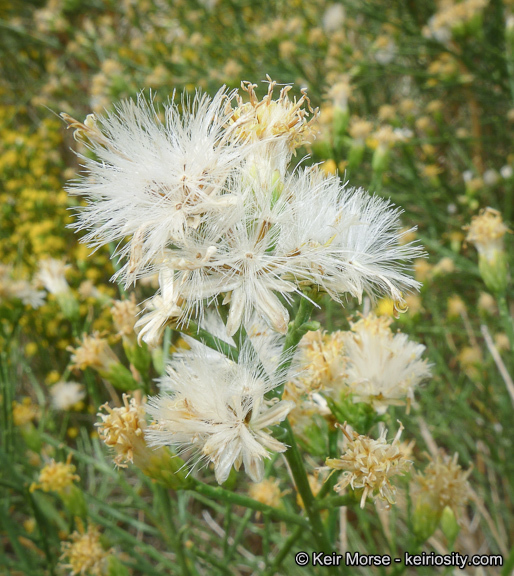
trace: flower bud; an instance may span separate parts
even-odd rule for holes
[[[129,572],[127,568],[116,555],[109,555],[107,562],[107,576],[129,576]]]
[[[503,241],[503,237],[509,230],[502,220],[501,213],[491,208],[486,208],[480,212],[478,216],[473,217],[470,225],[466,228],[468,232],[466,240],[474,244],[479,254],[479,270],[483,280],[489,290],[496,294],[505,292],[507,284],[507,261]]]
[[[413,516],[413,525],[414,533],[419,542],[424,542],[430,538],[437,528],[441,514],[440,508],[434,507],[433,503],[429,497],[420,497],[416,503]]]
[[[107,412],[98,414],[102,421],[97,423],[99,435],[106,445],[114,449],[115,453],[114,462],[119,467],[127,467],[127,463],[133,463],[146,475],[174,489],[184,488],[187,483],[187,479],[182,469],[184,465],[183,460],[173,454],[166,448],[153,449],[147,445],[144,434],[147,427],[144,404],[140,395],[136,393],[134,397],[123,395],[123,407],[112,408],[107,404],[100,407]]]
[[[447,505],[443,510],[440,522],[440,526],[444,534],[448,540],[450,547],[452,546],[455,541],[460,530],[454,511]]]
[[[75,349],[69,348],[73,353],[71,359],[75,367],[84,370],[87,366],[96,370],[100,376],[110,382],[114,387],[124,391],[138,389],[139,385],[134,378],[130,370],[120,363],[119,359],[110,347],[108,342],[105,338],[100,338],[98,332],[89,336],[84,335],[81,345]]]

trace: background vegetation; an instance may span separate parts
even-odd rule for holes
[[[114,271],[107,249],[92,254],[67,227],[74,220],[69,209],[78,203],[63,190],[64,183],[80,169],[71,149],[84,153],[58,116],[61,110],[78,119],[111,108],[118,100],[150,92],[163,103],[175,92],[203,90],[213,95],[222,84],[237,88],[242,80],[252,80],[264,94],[266,74],[280,83],[295,83],[294,94],[306,87],[313,106],[321,107],[320,134],[311,148],[300,153],[346,179],[404,207],[403,225],[419,227],[415,237],[424,245],[429,258],[416,262],[415,277],[424,283],[420,293],[408,297],[409,309],[393,325],[425,345],[434,376],[419,392],[409,415],[401,407],[388,413],[392,429],[400,417],[408,439],[414,439],[413,460],[420,471],[436,445],[457,458],[464,469],[473,466],[469,481],[475,496],[460,516],[460,531],[454,543],[439,528],[424,544],[424,551],[504,554],[503,575],[512,571],[513,477],[512,369],[512,283],[505,294],[495,293],[482,279],[474,246],[465,242],[465,227],[482,207],[493,207],[512,228],[514,177],[514,157],[511,134],[514,121],[514,3],[509,0],[417,1],[403,0],[345,0],[339,3],[288,0],[266,3],[243,0],[47,0],[4,0],[0,5],[0,573],[19,575],[58,574],[61,546],[80,525],[76,516],[99,527],[104,550],[111,550],[110,574],[307,574],[311,568],[296,568],[291,550],[312,549],[309,533],[287,522],[197,493],[167,490],[133,468],[117,471],[95,430],[96,414],[101,403],[119,397],[95,370],[74,368],[68,348],[84,333],[103,332],[123,365],[130,365],[113,322],[110,301],[126,294],[108,281]],[[334,531],[334,541],[354,552],[395,554],[415,549],[407,479],[397,506],[387,513],[370,504],[363,510],[352,507],[345,516],[345,535]],[[50,457],[63,463],[71,453],[86,509],[76,511],[55,493],[29,489]],[[41,260],[49,257],[66,260],[72,310],[47,288],[37,309],[21,297],[23,290],[35,292]],[[86,396],[65,412],[52,405],[52,385],[70,379],[85,385]],[[352,300],[343,308],[326,300],[324,314],[317,318],[328,331],[348,329],[348,317],[362,309]],[[270,466],[281,492],[280,510],[298,512],[297,498],[283,461]],[[163,358],[154,357],[144,384],[154,391]],[[181,345],[178,333],[168,333],[164,357]],[[310,446],[310,470],[323,464],[323,453]],[[247,480],[233,477],[231,490],[247,494]],[[393,314],[392,302],[381,301],[376,313]],[[497,574],[498,568],[468,569],[469,574]],[[339,509],[326,521],[340,527]],[[512,238],[506,234],[506,253],[511,256]],[[153,292],[137,291],[137,302]]]

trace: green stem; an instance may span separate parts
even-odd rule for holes
[[[280,568],[282,563],[286,557],[293,545],[297,542],[303,531],[302,527],[298,526],[291,534],[284,544],[268,569],[262,576],[272,576],[277,573]]]
[[[330,509],[334,509],[340,507],[346,506],[351,503],[355,503],[355,500],[352,496],[346,495],[344,496],[338,496],[316,500],[315,507],[319,510]]]
[[[301,497],[311,525],[311,529],[318,548],[318,552],[330,553],[332,548],[324,527],[315,498],[312,492],[304,466],[302,457],[297,444],[289,421],[285,420],[283,424],[287,432],[286,441],[290,445],[285,455],[291,469],[297,490]]]
[[[300,305],[295,318],[289,325],[288,331],[285,339],[280,366],[281,372],[286,373],[292,363],[295,352],[303,336],[309,331],[319,329],[320,325],[315,321],[309,321],[314,306],[313,302],[306,297],[302,297],[300,301]],[[284,390],[284,383],[269,393],[269,397],[277,397],[281,398]]]
[[[503,325],[510,342],[511,350],[514,350],[514,325],[512,317],[511,317],[507,301],[505,294],[500,294],[502,295],[497,295],[497,302],[500,315]]]
[[[264,513],[268,513],[270,517],[280,521],[288,522],[308,529],[309,525],[306,519],[294,514],[268,506],[253,499],[247,496],[226,490],[220,487],[215,487],[196,480],[192,480],[190,486],[186,488],[215,500],[237,505]]]
[[[319,551],[329,553],[332,548],[316,505],[315,498],[311,490],[301,454],[298,448],[294,434],[289,422],[286,418],[282,426],[286,433],[286,442],[289,446],[285,456],[291,469],[297,490],[301,497],[310,522],[312,531]],[[281,367],[285,372],[292,363],[294,354],[303,336],[310,330],[315,330],[319,328],[319,323],[309,321],[314,305],[310,299],[303,297],[294,321],[290,323],[283,350]],[[278,395],[282,394],[283,387],[279,388]]]
[[[237,362],[239,354],[237,348],[218,338],[198,326],[194,321],[190,321],[188,327],[179,331],[201,342],[210,348],[219,352],[222,353],[233,361]]]
[[[288,365],[292,363],[292,358],[291,354],[295,351],[302,337],[310,330],[316,329],[314,325],[319,323],[310,323],[309,320],[315,304],[306,296],[303,296],[300,301],[299,308],[294,320],[289,326],[284,345],[284,356],[288,361]]]
[[[247,525],[251,518],[252,514],[252,510],[247,510],[241,522],[236,531],[233,541],[224,558],[224,562],[229,565],[234,555],[241,540]],[[296,530],[301,532],[305,529],[301,526],[297,526]]]
[[[154,493],[157,497],[159,503],[159,507],[163,512],[162,518],[167,527],[166,533],[168,540],[172,546],[178,562],[182,576],[189,576],[190,572],[184,550],[185,550],[179,532],[177,532],[173,519],[174,516],[171,505],[168,491],[163,485],[156,484]]]
[[[165,368],[168,361],[170,353],[171,335],[171,329],[167,326],[165,329],[164,333],[163,342],[163,365]]]

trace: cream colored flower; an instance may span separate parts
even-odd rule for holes
[[[68,411],[84,399],[86,394],[85,391],[84,386],[75,382],[59,382],[50,387],[50,393],[52,400],[52,405],[56,410]]]
[[[144,468],[143,462],[149,454],[150,450],[147,446],[144,436],[144,432],[147,427],[144,403],[140,394],[135,394],[133,398],[123,393],[123,406],[112,408],[107,404],[101,405],[100,410],[105,410],[106,414],[102,412],[97,413],[101,421],[96,424],[99,435],[106,445],[114,450],[115,454],[114,461],[116,466],[126,468],[128,463],[136,463],[140,468]]]
[[[302,369],[298,381],[306,392],[324,391],[330,392],[340,387],[341,382],[345,375],[344,340],[343,332],[324,333],[320,330],[309,332],[302,338],[299,349],[299,360]]]
[[[409,470],[411,463],[406,457],[399,440],[403,429],[401,425],[391,445],[386,440],[387,429],[383,429],[378,439],[374,440],[367,436],[359,435],[355,432],[349,433],[344,425],[342,429],[349,442],[346,452],[338,459],[327,458],[326,463],[328,467],[337,470],[343,470],[340,480],[333,489],[340,494],[348,485],[354,490],[362,490],[360,505],[363,509],[367,497],[372,496],[386,500],[390,505],[395,502],[396,489],[389,480],[396,475],[403,475]]]
[[[467,228],[467,235],[466,240],[473,243],[476,247],[479,253],[484,255],[487,260],[494,260],[496,254],[503,251],[503,237],[510,230],[504,223],[500,212],[489,207],[480,211],[479,215],[473,217],[471,223]]]
[[[118,332],[119,335],[126,336],[132,336],[134,333],[134,329],[139,311],[139,309],[135,301],[135,296],[132,292],[131,299],[119,300],[114,301],[110,311],[112,315],[115,328]]]
[[[80,345],[76,348],[68,348],[72,353],[71,359],[74,367],[83,370],[88,367],[93,368],[101,373],[108,373],[112,366],[119,363],[119,360],[111,349],[107,340],[100,337],[99,332],[95,332],[90,335],[84,334]]]
[[[232,467],[238,470],[243,463],[246,472],[254,482],[262,481],[264,474],[264,459],[270,458],[270,451],[281,452],[286,451],[286,446],[271,436],[270,428],[284,420],[294,405],[288,401],[267,401],[264,394],[282,383],[285,375],[280,369],[268,375],[259,369],[259,362],[255,352],[250,346],[245,346],[240,352],[238,364],[204,346],[192,342],[192,348],[174,357],[168,368],[168,376],[162,382],[162,394],[149,400],[147,410],[154,420],[152,427],[145,432],[149,446],[170,446],[185,453],[196,453],[196,462],[203,460],[214,465],[216,480],[221,484],[226,481]]]
[[[383,414],[390,405],[410,405],[414,397],[414,389],[431,375],[430,368],[426,360],[421,360],[425,347],[409,340],[406,334],[391,332],[390,325],[393,319],[386,317],[376,317],[371,314],[352,325],[351,331],[344,334],[344,352],[346,361],[344,383],[349,389],[355,402],[365,402],[371,405],[379,414]]]
[[[70,266],[65,264],[63,261],[50,258],[39,261],[39,270],[37,276],[37,278],[47,291],[55,295],[65,294],[71,290],[65,278],[65,272]]]
[[[248,95],[250,101],[245,103],[241,95],[235,95],[238,107],[233,110],[231,121],[236,128],[233,133],[239,138],[268,143],[270,154],[277,153],[282,156],[284,167],[292,153],[300,146],[313,141],[318,131],[315,125],[319,110],[312,109],[304,89],[299,100],[289,98],[290,85],[282,86],[278,99],[273,99],[274,88],[278,85],[268,77],[268,92],[260,101],[255,92],[256,85],[249,82],[242,82],[241,87]]]
[[[413,491],[415,499],[423,502],[438,513],[442,513],[446,505],[452,509],[457,518],[461,513],[463,508],[472,496],[472,491],[468,481],[472,468],[465,471],[457,462],[459,454],[455,453],[452,458],[440,450],[435,458],[431,458],[430,462],[423,472],[416,475]]]

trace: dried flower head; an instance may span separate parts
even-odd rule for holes
[[[38,489],[48,492],[64,493],[72,486],[74,481],[81,479],[75,472],[77,468],[71,464],[71,454],[69,454],[65,463],[53,460],[40,471],[37,483],[32,483],[29,490],[32,492]]]
[[[392,443],[388,443],[386,439],[387,430],[383,429],[379,438],[375,440],[352,431],[351,435],[346,429],[346,423],[342,429],[349,442],[346,452],[338,459],[327,458],[326,464],[335,470],[343,470],[340,481],[334,486],[335,491],[340,493],[349,485],[354,490],[363,490],[360,505],[363,509],[367,496],[374,496],[385,500],[390,504],[394,504],[396,489],[390,482],[390,478],[397,475],[403,475],[409,470],[411,463],[406,457],[399,442],[403,427],[400,422],[400,427]]]
[[[344,334],[346,369],[344,382],[351,392],[355,402],[365,402],[373,406],[378,413],[384,413],[389,405],[402,405],[406,403],[408,407],[414,396],[414,390],[421,382],[430,376],[430,368],[426,360],[421,360],[421,356],[425,349],[423,345],[409,341],[406,334],[398,333],[394,334],[389,327],[392,321],[389,317],[376,317],[371,314],[351,325],[351,331]]]
[[[121,336],[132,336],[134,333],[134,328],[139,309],[135,301],[135,296],[133,292],[130,299],[121,300],[114,301],[111,311],[115,328]]]
[[[116,454],[114,461],[118,467],[127,467],[127,463],[136,463],[140,468],[141,460],[145,458],[145,453],[149,451],[144,438],[144,431],[147,426],[145,415],[145,407],[140,395],[136,394],[132,397],[123,393],[123,406],[112,408],[106,403],[99,408],[107,413],[98,412],[98,416],[102,420],[96,424],[100,437],[108,447],[113,448]]]
[[[61,566],[66,569],[70,570],[70,576],[106,576],[108,572],[108,558],[112,552],[104,549],[100,541],[100,532],[98,527],[90,523],[86,532],[83,525],[80,520],[78,523],[78,531],[73,532],[70,536],[70,541],[61,543],[62,556],[61,557]]]
[[[297,148],[302,145],[313,141],[318,131],[315,125],[319,110],[312,109],[305,90],[302,90],[302,96],[297,102],[296,98],[291,101],[288,94],[293,87],[289,85],[282,87],[278,99],[273,99],[273,95],[277,82],[271,80],[268,75],[268,92],[260,101],[255,92],[257,85],[249,82],[242,82],[241,87],[248,95],[250,101],[245,103],[241,95],[236,95],[237,106],[232,112],[231,122],[235,123],[239,127],[233,132],[244,140],[249,139],[255,141],[284,142],[289,152],[293,152]],[[310,114],[312,117],[309,121],[308,118]]]
[[[510,230],[504,223],[500,212],[488,207],[481,210],[478,216],[473,217],[470,225],[466,228],[468,232],[466,240],[473,243],[476,247],[479,253],[484,254],[488,260],[493,260],[495,253],[503,251],[503,237]]]
[[[50,392],[52,400],[52,405],[55,409],[65,411],[69,410],[82,401],[85,397],[86,393],[83,385],[75,382],[58,382],[51,387]]]
[[[398,309],[402,308],[404,300],[402,291],[416,288],[419,284],[404,273],[404,262],[421,253],[420,248],[411,244],[398,245],[405,232],[400,230],[397,211],[379,198],[372,198],[360,190],[345,188],[337,177],[324,177],[318,168],[300,170],[278,182],[275,171],[268,167],[256,172],[249,170],[242,179],[234,183],[234,189],[244,200],[245,214],[222,235],[219,229],[189,236],[187,245],[169,252],[160,274],[161,294],[154,299],[151,311],[140,319],[136,325],[142,327],[139,336],[147,342],[157,341],[167,321],[186,323],[193,313],[201,318],[206,301],[223,295],[225,304],[230,304],[227,333],[232,336],[243,322],[247,324],[255,311],[277,332],[286,333],[290,315],[277,294],[290,301],[293,294],[309,287],[326,292],[340,303],[345,293],[361,299],[364,291],[373,298],[384,293],[388,293]]]
[[[280,482],[278,478],[272,479],[266,478],[260,482],[251,484],[248,490],[248,493],[250,497],[259,502],[275,508],[279,508],[283,494],[283,493],[280,489]]]
[[[153,105],[140,96],[136,102],[129,100],[117,105],[116,112],[97,118],[91,114],[85,124],[63,115],[78,138],[85,138],[99,161],[83,158],[90,175],[69,187],[69,193],[86,197],[88,205],[79,211],[79,221],[75,226],[78,230],[89,229],[85,241],[96,247],[132,236],[131,240],[119,250],[120,257],[128,257],[128,262],[119,273],[129,284],[148,271],[152,272],[155,260],[160,261],[165,248],[199,226],[206,212],[215,213],[232,205],[236,200],[227,190],[227,182],[244,157],[244,151],[237,138],[231,138],[225,127],[233,113],[224,112],[226,98],[233,99],[234,93],[228,94],[223,87],[213,99],[197,93],[192,102],[185,94],[182,100],[182,114],[177,103],[172,102],[165,107],[165,120],[163,124]]]
[[[214,466],[216,479],[220,484],[226,481],[232,467],[238,470],[243,463],[246,472],[254,482],[261,482],[264,474],[263,460],[270,457],[269,451],[282,452],[286,450],[286,446],[272,437],[268,428],[282,422],[294,405],[287,401],[270,402],[263,395],[283,382],[285,374],[279,369],[269,375],[259,368],[259,362],[254,350],[247,346],[242,349],[237,363],[203,346],[192,343],[192,349],[176,355],[168,367],[168,375],[162,382],[162,394],[149,400],[147,410],[154,419],[153,426],[146,431],[146,437],[150,446],[170,446],[184,453],[196,453],[197,461],[211,462]]]
[[[345,374],[344,343],[343,332],[337,331],[329,334],[318,330],[307,333],[302,339],[299,350],[299,361],[303,370],[298,379],[304,390],[311,392],[320,390],[329,391],[340,387],[340,383]]]
[[[413,490],[416,499],[425,501],[434,510],[441,513],[446,506],[452,509],[457,518],[460,514],[463,508],[472,496],[472,491],[468,481],[472,468],[465,471],[457,462],[459,454],[455,453],[452,458],[440,450],[435,458],[430,458],[430,462],[423,472],[416,475]]]
[[[277,332],[286,333],[290,315],[282,300],[288,302],[308,288],[326,292],[340,303],[347,293],[361,300],[364,291],[373,298],[387,293],[400,310],[404,304],[404,293],[419,287],[405,272],[410,260],[423,252],[418,246],[401,241],[409,234],[399,224],[400,211],[388,202],[347,186],[334,176],[325,176],[319,167],[286,173],[294,148],[314,137],[313,119],[316,115],[304,94],[298,101],[289,99],[290,86],[283,87],[277,100],[272,99],[275,83],[269,80],[269,93],[258,101],[253,84],[242,83],[250,102],[221,90],[213,99],[197,94],[191,106],[185,97],[182,116],[174,103],[167,108],[164,126],[152,106],[143,101],[123,103],[115,113],[97,121],[93,116],[83,124],[67,117],[67,122],[88,140],[99,161],[85,160],[89,175],[69,190],[86,197],[89,204],[80,211],[77,228],[90,230],[86,238],[94,247],[132,237],[119,251],[119,256],[128,260],[119,273],[129,283],[158,272],[160,291],[149,303],[146,314],[136,323],[140,339],[154,346],[168,323],[184,325],[195,315],[201,322],[205,306],[220,296],[230,307],[226,334],[232,335],[257,312]],[[231,102],[236,97],[238,108],[232,109]]]
[[[108,341],[100,336],[98,332],[94,332],[93,334],[89,335],[84,334],[80,345],[76,348],[68,348],[72,353],[71,360],[74,367],[84,371],[88,366],[100,372],[108,372],[113,364],[117,364],[120,362],[110,347]]]

